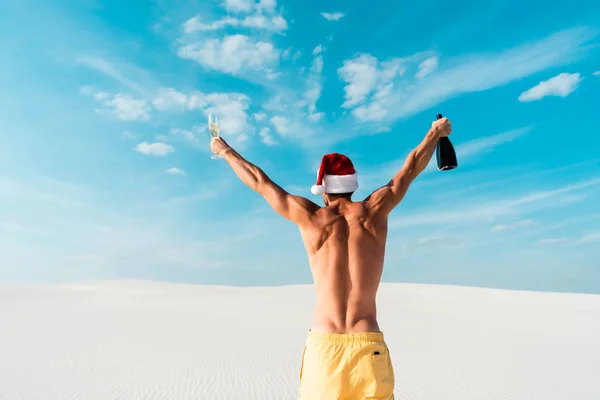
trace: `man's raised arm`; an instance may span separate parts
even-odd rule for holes
[[[400,202],[404,197],[410,185],[428,165],[439,141],[441,137],[448,136],[451,132],[451,126],[450,122],[447,118],[443,118],[435,121],[423,140],[408,156],[403,166],[399,171],[387,185],[377,190],[365,200],[369,202],[371,206],[385,213],[390,213]]]
[[[255,191],[262,195],[272,208],[279,214],[285,218],[299,225],[303,225],[309,222],[311,218],[320,207],[313,202],[303,197],[291,195],[275,183],[257,166],[247,161],[221,138],[211,139],[211,149],[214,153],[223,157],[243,183]]]

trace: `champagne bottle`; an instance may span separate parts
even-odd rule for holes
[[[453,146],[451,142],[448,137],[441,137],[438,143],[436,148],[436,152],[438,168],[439,171],[455,169],[458,165],[455,151]],[[438,120],[443,118],[442,114],[438,114],[437,117]]]

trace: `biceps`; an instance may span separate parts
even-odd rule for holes
[[[269,205],[277,212],[281,215],[285,217],[289,212],[289,202],[287,198],[290,195],[282,189],[273,184],[268,184],[261,193]]]

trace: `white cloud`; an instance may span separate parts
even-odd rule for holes
[[[181,58],[194,60],[205,67],[217,70],[234,75],[239,74],[243,69],[247,69],[257,71],[264,70],[276,63],[279,59],[279,52],[271,43],[259,40],[255,38],[239,34],[226,36],[221,39],[212,39],[184,45],[178,49],[178,54]]]
[[[287,136],[291,134],[292,132],[290,121],[285,117],[279,116],[275,116],[271,118],[271,122],[278,134],[282,135],[283,136]]]
[[[218,20],[207,23],[201,22],[200,17],[196,16],[185,22],[183,28],[185,33],[190,34],[196,32],[223,30],[222,29],[229,27],[237,28],[258,29],[277,32],[281,32],[288,29],[288,23],[281,15],[265,16],[261,14],[255,14],[257,15],[248,16],[241,18],[226,16]]]
[[[449,60],[427,79],[412,79],[412,77],[403,77],[404,67],[412,63],[422,63],[425,55],[428,59],[432,54],[418,53],[408,58],[389,60],[396,68],[385,68],[382,62],[370,55],[363,54],[345,62],[338,72],[340,76],[346,83],[344,108],[352,109],[352,114],[360,121],[391,121],[414,114],[462,94],[487,90],[533,74],[549,68],[567,64],[578,60],[587,54],[588,48],[585,44],[596,34],[592,31],[584,28],[576,28],[558,32],[540,40],[495,53],[477,54]]]
[[[234,136],[238,142],[248,139],[246,135],[251,129],[248,121],[249,117],[247,111],[250,106],[250,98],[244,94],[238,93],[204,93],[200,91],[194,91],[189,94],[182,93],[172,88],[161,88],[153,101],[154,106],[159,110],[163,111],[176,109],[185,110],[201,109],[206,116],[210,113],[216,113],[219,117],[221,132],[225,135],[230,137]],[[196,137],[196,132],[180,129],[172,129],[171,134],[180,135],[191,141],[195,141]],[[265,119],[266,115],[259,114],[257,117]]]
[[[239,140],[243,141],[248,138],[247,134],[250,130],[247,111],[250,105],[250,100],[248,96],[238,93],[213,93],[205,96],[209,107],[204,110],[205,114],[214,113],[219,116],[220,129],[224,137],[230,136],[234,136]]]
[[[187,95],[172,88],[160,88],[152,101],[153,106],[160,111],[171,111],[176,110],[181,111],[199,109],[205,108],[208,104],[207,94],[196,90]]]
[[[300,50],[297,50],[292,57],[292,61],[295,62],[299,59],[301,58],[302,54]]]
[[[322,55],[317,55],[312,62],[307,83],[308,87],[304,94],[304,99],[308,106],[308,117],[310,121],[317,122],[322,119],[325,113],[317,112],[316,104],[321,95],[322,89],[321,78],[323,67],[323,59]],[[321,53],[319,52],[315,54]]]
[[[343,66],[338,69],[338,74],[347,84],[344,89],[345,93],[345,101],[342,106],[344,108],[351,108],[363,102],[376,88],[380,91],[376,96],[381,96],[391,90],[394,86],[391,82],[395,77],[404,73],[405,69],[400,59],[392,59],[386,62],[380,62],[373,56],[366,54],[361,54],[353,59],[344,61]]]
[[[178,135],[183,137],[187,140],[193,142],[197,141],[197,132],[196,132],[189,130],[177,128],[174,128],[170,130],[170,134],[173,135]]]
[[[257,6],[258,11],[259,10],[263,10],[267,12],[274,12],[275,10],[276,4],[276,0],[260,0]]]
[[[254,0],[224,0],[224,6],[228,11],[237,12],[248,12],[252,11],[256,4]]]
[[[600,71],[596,71],[592,73],[594,74],[592,75],[596,76],[600,76]]]
[[[522,102],[529,102],[539,100],[545,97],[549,96],[566,97],[578,88],[580,83],[582,80],[579,73],[561,73],[561,74],[542,82],[521,94],[518,99]]]
[[[336,12],[330,13],[326,12],[322,12],[321,15],[322,16],[327,20],[330,21],[337,21],[344,17],[345,15],[344,13],[340,12]]]
[[[166,170],[166,172],[170,174],[181,175],[185,175],[185,172],[179,168],[173,167]]]
[[[277,77],[281,76],[281,73],[279,72],[274,71],[274,70],[270,68],[265,71],[266,72],[265,77],[270,80],[276,79]]]
[[[535,224],[536,223],[532,220],[527,219],[529,220],[524,220],[515,222],[511,224],[500,224],[496,225],[491,228],[491,232],[499,232],[521,228],[529,227]]]
[[[313,55],[317,55],[321,53],[325,50],[323,45],[321,44],[314,48],[312,53]]]
[[[150,119],[150,111],[151,109],[146,100],[137,99],[128,94],[123,94],[119,93],[115,94],[111,94],[106,92],[97,91],[88,86],[85,86],[80,89],[81,94],[82,93],[89,96],[91,95],[95,100],[100,102],[103,108],[95,110],[101,113],[109,113],[122,120],[133,121],[144,121]]]
[[[157,156],[165,156],[175,151],[174,147],[170,145],[161,142],[149,143],[145,141],[136,146],[134,150],[143,154]]]
[[[363,54],[351,60],[344,61],[343,66],[338,69],[338,73],[343,80],[349,84],[344,88],[345,94],[345,101],[342,107],[347,108],[353,107],[365,99],[375,87],[378,78],[377,59],[371,55]]]
[[[438,57],[434,56],[427,59],[419,64],[418,71],[415,76],[419,79],[422,79],[436,70],[439,64]]]
[[[272,80],[282,75],[272,67],[277,66],[280,56],[280,52],[269,39],[268,32],[275,32],[280,33],[288,29],[288,24],[284,17],[276,12],[276,0],[262,0],[258,2],[251,0],[227,0],[222,4],[227,11],[243,15],[227,15],[219,19],[211,21],[203,21],[201,14],[190,19],[183,24],[184,37],[179,40],[178,56],[182,58],[193,60],[205,67],[233,75],[239,75],[243,73],[262,71],[267,79]],[[197,32],[218,31],[228,28],[266,31],[266,35],[229,34],[222,37],[211,37],[205,33],[201,35],[193,35]]]
[[[268,99],[270,100],[263,104],[263,109],[273,112],[280,112],[280,113],[289,111],[288,105],[280,93]]]
[[[264,113],[262,113],[258,112],[260,113],[255,113],[253,114],[253,118],[257,121],[261,121],[265,119],[268,116]]]
[[[179,92],[172,88],[160,88],[157,95],[152,102],[155,108],[162,111],[163,110],[173,109],[188,108],[188,96],[184,94]]]
[[[278,144],[278,143],[273,137],[270,133],[270,129],[268,128],[263,128],[259,133],[263,143],[269,146],[273,146]]]

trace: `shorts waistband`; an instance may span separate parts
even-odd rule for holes
[[[384,336],[382,332],[348,333],[350,334],[329,333],[325,333],[309,331],[308,334],[308,340],[313,340],[322,343],[336,343],[340,344],[353,343],[379,343],[384,342]]]

